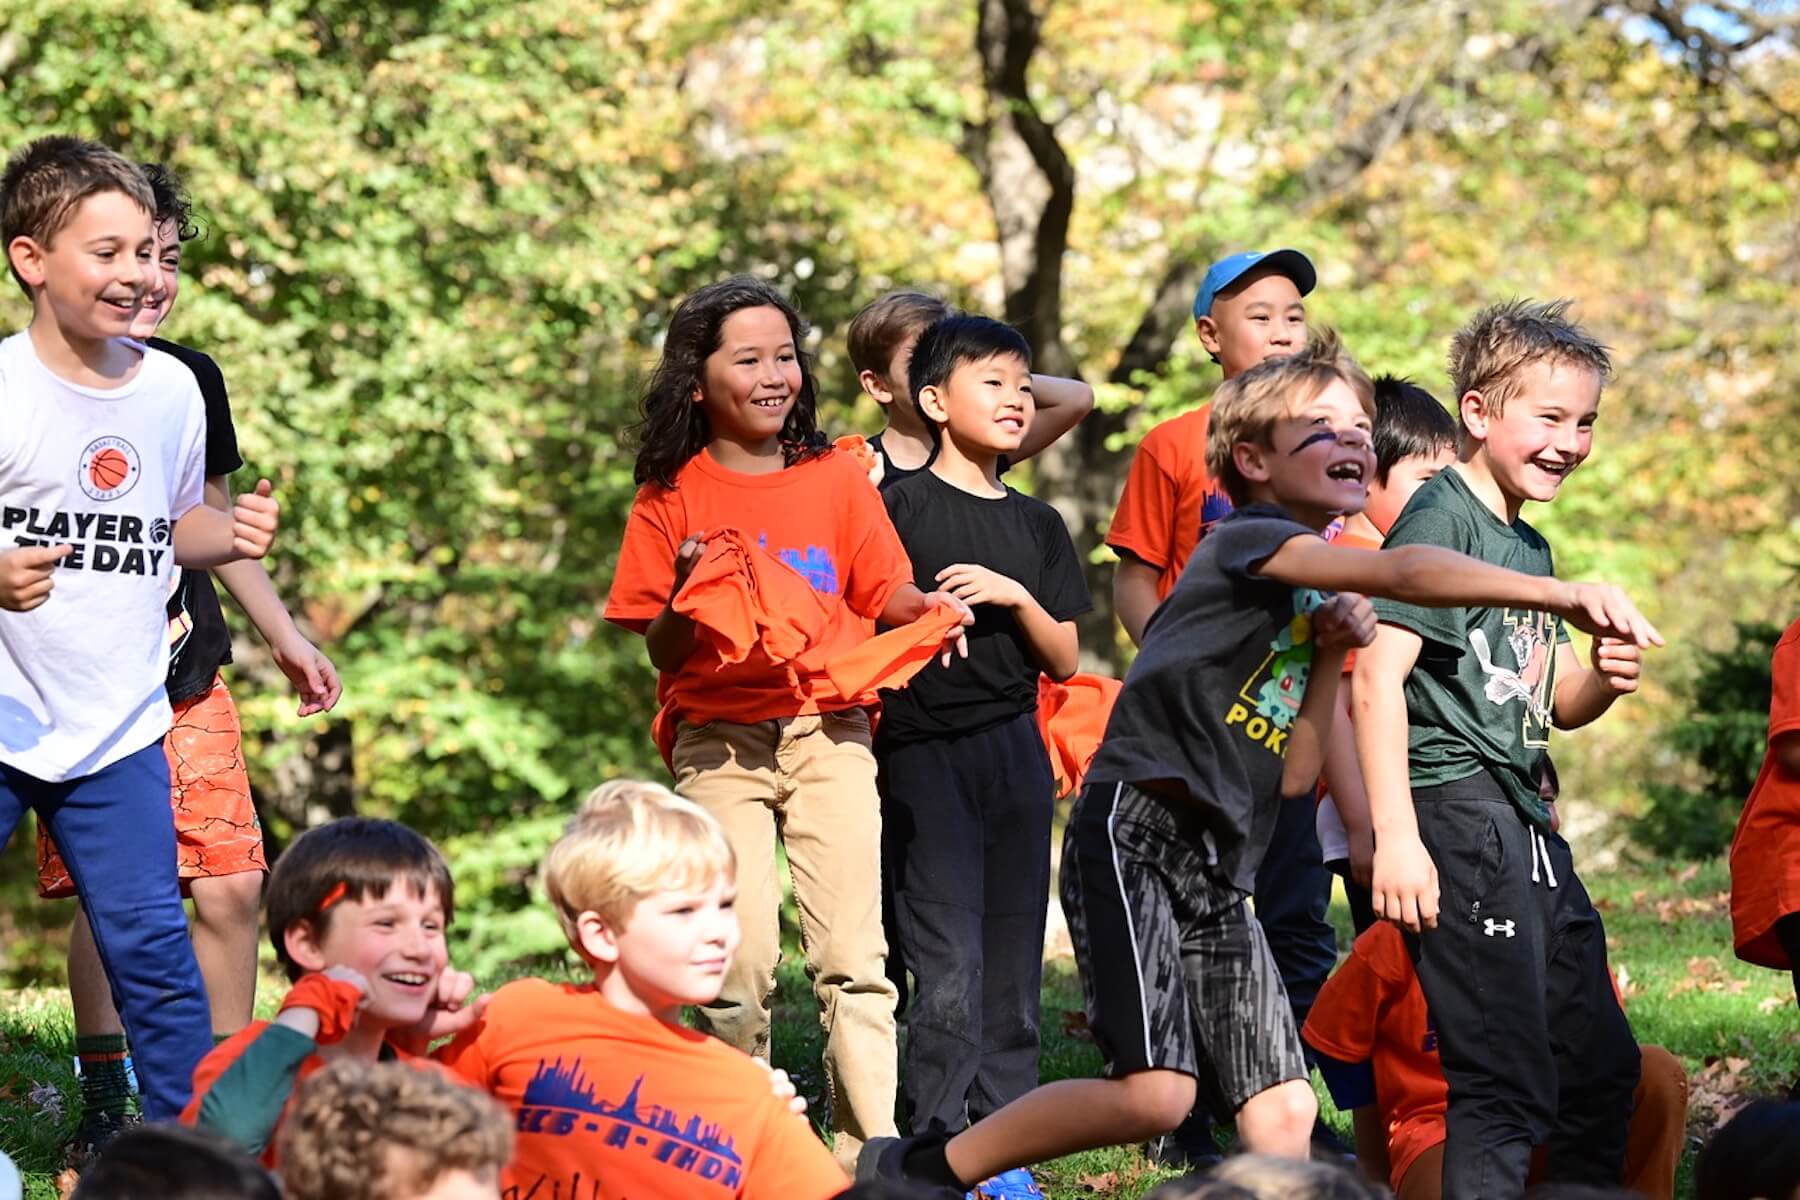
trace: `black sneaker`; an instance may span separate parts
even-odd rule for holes
[[[1148,1161],[1161,1168],[1200,1172],[1223,1163],[1224,1155],[1210,1138],[1203,1142],[1186,1136],[1180,1130],[1148,1140],[1142,1149]]]
[[[949,1134],[939,1132],[906,1137],[880,1137],[869,1139],[859,1152],[854,1173],[857,1182],[874,1180],[903,1181],[910,1185],[907,1194],[911,1196],[930,1197],[934,1200],[964,1200],[964,1189],[931,1183],[908,1174],[905,1169],[905,1159],[915,1148],[935,1142],[941,1144],[948,1141]]]
[[[66,1154],[67,1164],[77,1170],[85,1170],[111,1140],[123,1132],[141,1123],[141,1118],[130,1114],[118,1114],[100,1110],[86,1110],[83,1114]]]

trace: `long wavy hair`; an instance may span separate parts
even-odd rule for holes
[[[673,489],[678,471],[707,445],[712,437],[704,406],[692,398],[703,385],[704,361],[720,347],[724,320],[739,310],[766,306],[780,310],[789,325],[801,374],[801,387],[779,436],[788,467],[828,451],[828,444],[816,425],[817,387],[810,356],[803,349],[808,326],[796,308],[780,291],[757,277],[739,274],[697,290],[682,301],[671,318],[661,357],[641,399],[641,419],[635,429],[639,447],[633,476],[639,485],[651,482]]]

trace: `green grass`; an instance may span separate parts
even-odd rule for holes
[[[1800,1072],[1800,1024],[1788,975],[1744,965],[1732,957],[1724,864],[1717,861],[1686,867],[1627,868],[1585,879],[1607,922],[1613,965],[1627,974],[1627,1010],[1640,1041],[1665,1046],[1683,1059],[1694,1082],[1689,1151],[1683,1162],[1683,1176],[1691,1169],[1693,1151],[1717,1121],[1720,1105],[1762,1094],[1780,1094]],[[64,1148],[73,1130],[76,1086],[69,1064],[73,1039],[66,999],[56,992],[16,991],[0,1000],[0,1144],[25,1171],[27,1200],[53,1200]],[[774,1058],[791,1074],[817,1116],[826,1112],[819,1063],[821,1037],[809,986],[797,956],[791,956],[781,972],[774,1033]],[[1134,1147],[1077,1154],[1046,1165],[1037,1172],[1048,1196],[1137,1198],[1168,1173],[1152,1168]],[[1090,1076],[1100,1071],[1099,1054],[1065,1015],[1080,1013],[1082,1001],[1072,962],[1062,959],[1047,964],[1040,1076],[1046,1080]],[[1325,1118],[1347,1134],[1347,1122],[1320,1092]],[[1349,935],[1347,914],[1339,904],[1332,910],[1342,943]],[[278,989],[272,979],[262,990],[263,1006],[272,1009]]]

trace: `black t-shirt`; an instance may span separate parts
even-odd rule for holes
[[[1199,810],[1226,880],[1248,893],[1274,827],[1287,740],[1305,690],[1313,655],[1310,614],[1326,598],[1322,592],[1296,588],[1256,575],[1254,570],[1292,537],[1318,535],[1271,504],[1252,504],[1221,519],[1201,541],[1173,589],[1149,620],[1140,652],[1129,671],[1088,774],[1089,780],[1129,783],[1188,800]]]
[[[951,485],[929,471],[920,471],[883,491],[883,498],[912,564],[917,585],[926,592],[937,590],[936,573],[951,564],[974,563],[1017,581],[1058,621],[1070,620],[1090,610],[1091,602],[1076,551],[1060,515],[1047,504],[1009,489],[1004,498],[980,498]],[[1035,710],[1040,669],[1013,612],[990,604],[974,605],[975,623],[968,631],[969,656],[952,658],[949,667],[934,663],[921,670],[903,690],[884,692],[880,737],[889,744],[971,734]]]
[[[172,644],[166,687],[171,702],[179,702],[207,692],[220,666],[231,661],[231,639],[209,571],[182,568],[168,605]],[[148,345],[178,358],[195,375],[204,401],[206,420],[205,472],[208,477],[229,475],[242,466],[224,380],[220,367],[205,353],[158,338],[151,338]]]
[[[883,474],[878,486],[884,494],[890,487],[904,480],[912,478],[928,471],[937,458],[938,445],[935,441],[926,462],[917,468],[907,469],[896,466],[886,451],[882,441],[882,434],[877,433],[867,441],[869,445],[882,460]],[[996,474],[1004,476],[1012,462],[1004,455],[1000,455],[996,464]]]
[[[1551,729],[1558,645],[1569,638],[1558,617],[1542,611],[1495,608],[1425,608],[1379,598],[1373,602],[1380,621],[1409,629],[1422,638],[1419,656],[1403,687],[1408,711],[1409,782],[1416,788],[1452,783],[1487,769],[1525,817],[1547,830],[1550,817],[1538,787]],[[1423,544],[1445,547],[1523,573],[1548,577],[1555,572],[1548,542],[1521,518],[1507,524],[1475,496],[1457,469],[1442,471],[1417,491],[1389,532],[1383,546]]]

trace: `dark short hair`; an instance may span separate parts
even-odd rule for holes
[[[1372,442],[1377,461],[1376,479],[1384,485],[1393,466],[1408,458],[1436,456],[1446,449],[1456,450],[1458,440],[1456,420],[1428,391],[1409,378],[1382,374],[1373,381],[1376,412],[1373,421]]]
[[[1032,360],[1030,347],[1023,335],[1009,325],[980,315],[956,314],[935,322],[921,333],[913,351],[909,369],[909,392],[915,405],[922,390],[927,387],[942,387],[959,367],[1003,355],[1017,357],[1029,368]]]
[[[95,142],[62,134],[38,138],[13,155],[0,178],[0,253],[20,236],[50,248],[57,234],[66,227],[83,201],[94,195],[120,191],[148,211],[154,212],[154,196],[140,169],[116,153]],[[29,298],[32,292],[15,270],[12,275]]]
[[[454,885],[444,858],[430,841],[400,822],[350,816],[304,832],[277,858],[267,884],[266,907],[270,938],[277,956],[292,980],[305,973],[290,957],[284,938],[289,928],[304,921],[322,938],[338,900],[362,901],[366,896],[383,896],[397,883],[406,882],[419,897],[435,892],[440,899],[447,924],[454,913]]]
[[[941,299],[916,290],[901,290],[887,293],[862,308],[850,322],[847,337],[848,352],[853,366],[859,371],[868,370],[885,377],[895,353],[903,342],[919,335],[932,324],[953,314],[953,309]]]
[[[1715,1133],[1699,1159],[1695,1174],[1696,1200],[1749,1200],[1753,1197],[1792,1197],[1800,1187],[1800,1104],[1792,1101],[1759,1100],[1747,1106]]]
[[[149,185],[154,199],[153,218],[159,226],[166,222],[174,222],[178,241],[186,242],[199,237],[201,231],[194,219],[191,200],[181,179],[173,170],[161,163],[146,162],[139,165]]]
[[[82,1173],[71,1200],[143,1200],[146,1196],[164,1200],[281,1200],[281,1192],[270,1175],[238,1147],[211,1133],[172,1125],[148,1125],[125,1132],[108,1142],[92,1165]]]

